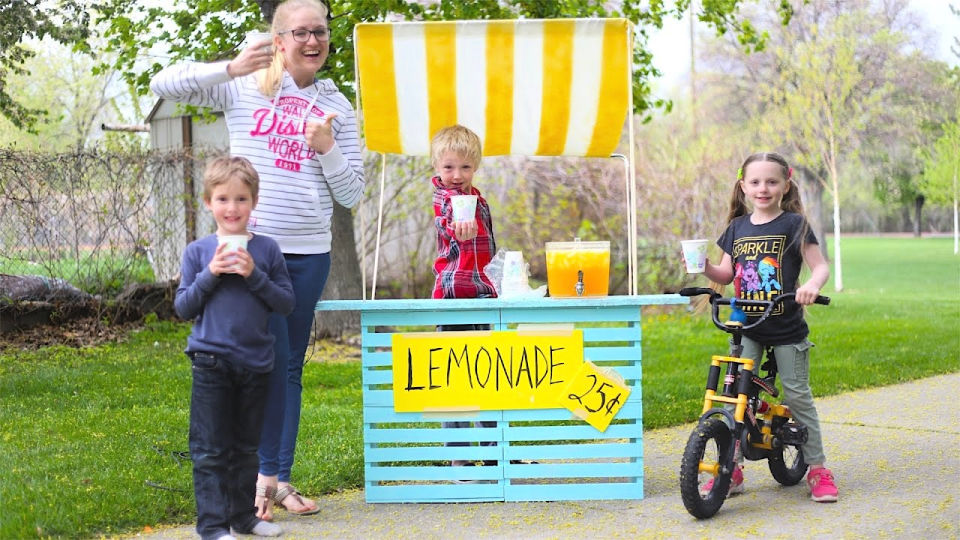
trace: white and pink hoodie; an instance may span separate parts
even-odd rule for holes
[[[267,97],[259,92],[254,74],[233,79],[227,73],[227,62],[207,63],[188,62],[171,66],[158,73],[151,81],[151,90],[161,98],[210,108],[224,112],[229,132],[231,154],[248,158],[260,175],[259,200],[249,222],[249,230],[275,238],[284,254],[313,254],[330,252],[331,243],[331,222],[334,201],[348,208],[352,207],[361,199],[364,188],[363,162],[354,109],[330,79],[319,80],[301,90],[285,71],[280,90],[276,96]],[[336,144],[326,155],[320,155],[306,144],[304,130],[306,120],[319,121],[329,113],[337,113],[332,123]]]

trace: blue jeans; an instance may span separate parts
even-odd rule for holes
[[[237,532],[248,533],[259,521],[255,514],[254,495],[257,471],[257,452],[264,415],[264,396],[267,388],[268,374],[252,372],[234,365],[224,358],[202,353],[193,353],[191,357],[193,379],[191,391],[189,445],[193,467],[193,476],[197,513],[197,532],[203,539],[216,538],[228,533],[232,526]]]
[[[289,483],[299,426],[302,388],[301,378],[305,355],[314,318],[316,304],[320,297],[330,270],[331,259],[329,253],[309,255],[284,254],[296,300],[295,309],[286,317],[276,314],[270,315],[269,328],[275,339],[275,362],[270,378],[266,409],[259,451],[259,473],[266,476],[278,476],[278,481]]]

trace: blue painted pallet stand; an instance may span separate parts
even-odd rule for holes
[[[367,502],[426,502],[535,501],[643,498],[643,459],[641,371],[641,305],[687,304],[688,299],[677,295],[640,295],[581,298],[545,298],[511,299],[320,301],[317,311],[361,311],[365,493]],[[493,330],[513,330],[520,324],[571,323],[583,330],[585,359],[617,370],[632,390],[629,398],[606,431],[602,433],[564,409],[481,411],[473,413],[395,413],[393,408],[391,343],[393,334],[432,331],[437,324],[489,324]],[[441,429],[442,421],[493,421],[497,427]],[[451,460],[487,462],[488,466],[450,467]],[[493,441],[496,445],[443,446],[446,442]]]

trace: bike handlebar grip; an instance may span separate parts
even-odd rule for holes
[[[682,288],[678,293],[679,295],[684,296],[696,296],[704,294],[712,294],[714,293],[713,289],[701,287],[688,287],[686,288]]]
[[[829,305],[831,301],[830,297],[822,296],[823,295],[819,296],[815,299],[814,303],[824,305]]]

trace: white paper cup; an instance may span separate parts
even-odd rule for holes
[[[456,195],[451,197],[451,202],[453,210],[453,215],[454,221],[461,222],[475,220],[477,199],[477,195]]]
[[[244,235],[226,235],[218,236],[218,244],[228,244],[226,250],[229,252],[236,252],[241,248],[246,249],[247,245],[248,237],[245,233]]]
[[[687,273],[703,273],[705,269],[708,239],[697,239],[695,240],[681,240],[682,251]]]
[[[241,248],[246,249],[247,247],[248,235],[244,234],[245,235],[226,235],[218,236],[218,245],[225,244],[228,246],[224,249],[230,253],[236,253]]]
[[[272,33],[268,32],[252,31],[247,33],[243,45],[243,49],[247,48],[255,43],[268,39],[272,39]],[[265,52],[272,52],[272,45],[264,48]]]

